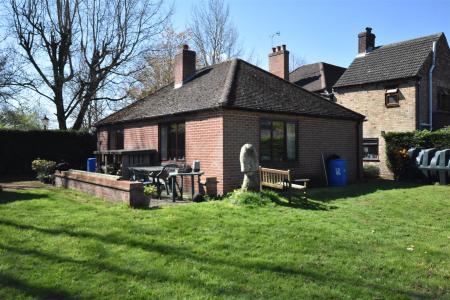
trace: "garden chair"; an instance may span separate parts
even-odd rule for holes
[[[157,193],[160,200],[162,192],[161,187],[163,187],[169,197],[170,193],[170,192],[175,193],[177,192],[175,191],[170,191],[171,187],[171,181],[169,180],[175,180],[175,178],[171,178],[169,177],[169,173],[174,172],[180,168],[177,164],[165,164],[163,168],[156,176],[156,180],[155,184],[157,188]],[[177,186],[178,186],[178,182],[175,182]]]

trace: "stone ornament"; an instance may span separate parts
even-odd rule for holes
[[[259,191],[260,187],[258,172],[259,166],[258,158],[255,147],[251,144],[246,144],[242,146],[240,153],[240,162],[241,170],[244,174],[244,178],[243,183],[241,189],[245,191]]]

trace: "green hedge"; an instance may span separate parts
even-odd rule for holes
[[[86,169],[86,159],[91,156],[96,147],[96,136],[87,132],[71,131],[50,130],[46,131],[38,130],[32,130],[28,131],[22,130],[0,129],[0,174],[31,174],[35,173],[31,169],[31,163],[34,159],[38,158],[60,162],[64,160],[69,164],[71,168],[82,169]]]
[[[395,132],[391,132],[384,135],[386,146],[387,164],[389,168],[393,173],[396,179],[414,179],[421,175],[419,174],[412,169],[413,162],[409,160],[407,154],[407,150],[411,148],[427,148],[450,149],[450,127],[448,127],[443,129],[431,132],[427,130],[401,133]]]

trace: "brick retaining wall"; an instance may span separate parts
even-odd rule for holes
[[[135,206],[144,201],[143,184],[139,182],[133,182],[126,180],[119,180],[119,176],[108,175],[75,170],[55,172],[55,182],[56,186],[61,187],[75,189],[88,193],[95,196],[100,197],[112,202],[120,203],[124,203],[130,206]]]

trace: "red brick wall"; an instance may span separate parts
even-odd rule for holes
[[[298,126],[297,136],[298,140],[298,161],[273,164],[265,162],[260,164],[264,166],[292,170],[295,178],[310,178],[313,185],[320,185],[324,183],[324,179],[321,154],[326,157],[331,154],[337,154],[348,161],[348,177],[350,182],[355,182],[361,174],[362,163],[361,157],[358,153],[358,136],[361,132],[357,128],[357,122],[344,120],[292,116],[234,111],[226,111],[224,115],[224,193],[237,188],[241,185],[243,177],[240,171],[239,158],[240,149],[244,143],[250,143],[255,145],[259,154],[259,118],[282,120],[298,120]]]
[[[124,128],[124,148],[128,150],[133,149],[154,149],[158,150],[158,125],[148,123],[141,122],[127,125]]]
[[[205,188],[209,192],[222,194],[223,188],[223,125],[221,112],[216,111],[212,112],[193,114],[184,118],[176,118],[177,122],[184,120],[186,125],[186,161],[175,163],[192,165],[194,160],[200,160],[202,171],[206,172],[202,178],[202,182],[207,183]],[[159,151],[158,136],[158,121],[140,122],[127,125],[124,128],[124,148],[129,150],[134,149],[154,149]],[[187,193],[190,191],[190,179],[184,181]],[[163,122],[170,122],[170,119],[164,119]]]
[[[205,173],[202,181],[207,183],[207,192],[213,194],[217,193],[222,195],[223,191],[223,118],[221,112],[209,112],[196,115],[186,120],[186,164],[191,165],[194,160],[200,160],[201,168]]]

